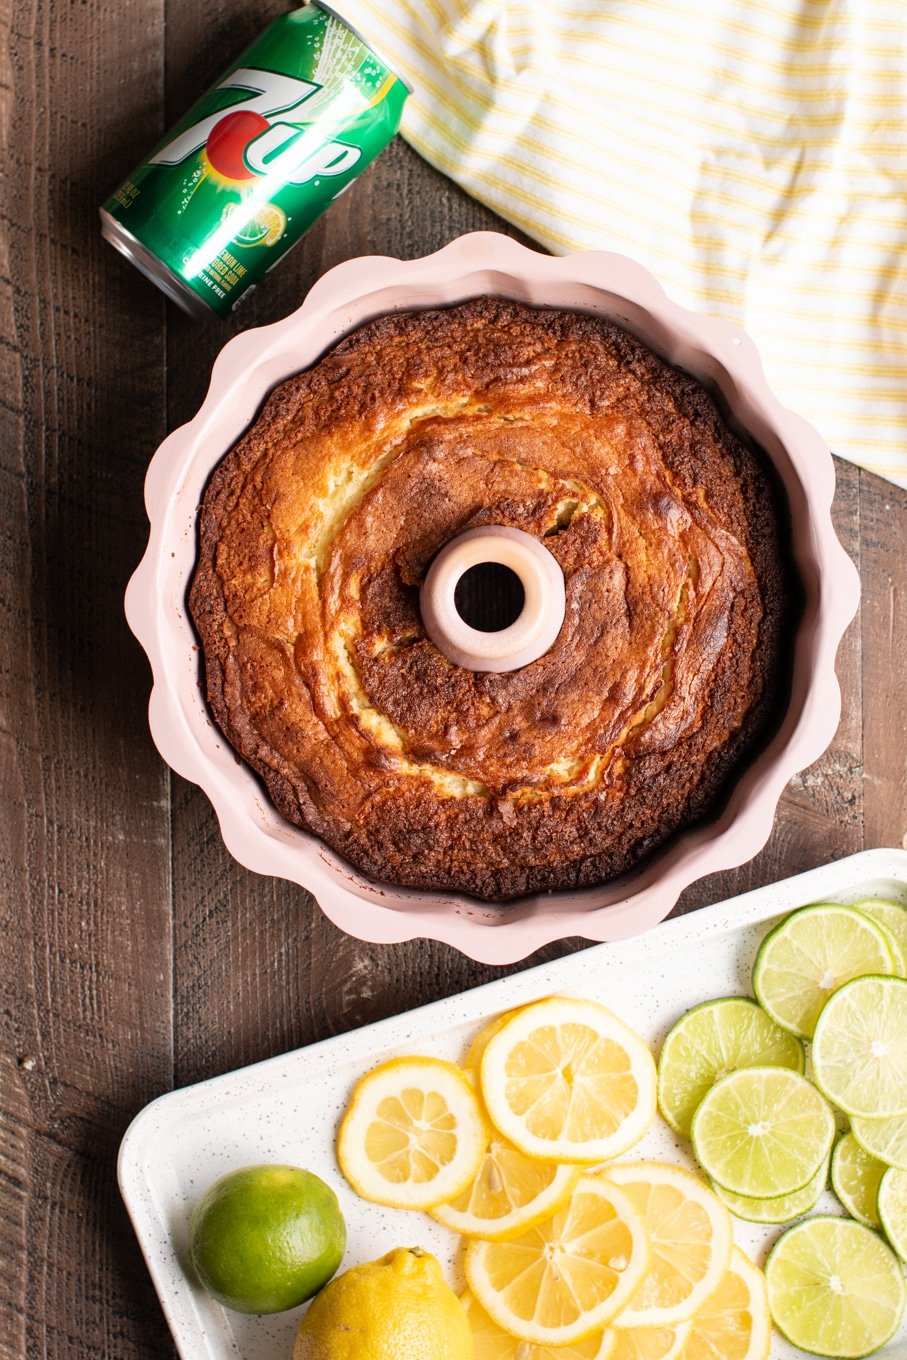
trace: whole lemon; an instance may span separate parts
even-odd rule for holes
[[[224,1175],[204,1193],[194,1207],[189,1219],[190,1259],[202,1283],[223,1306],[246,1313],[272,1313],[295,1307],[307,1300],[331,1278],[342,1260],[346,1237],[345,1225],[335,1193],[317,1176],[301,1168],[278,1164],[249,1166]]]
[[[470,1326],[460,1301],[444,1279],[437,1258],[417,1247],[395,1249],[377,1261],[353,1267],[331,1281],[317,1296],[300,1324],[292,1360],[474,1360],[474,1345]]]

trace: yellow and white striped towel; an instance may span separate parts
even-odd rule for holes
[[[555,253],[607,247],[633,256],[649,267],[675,299],[694,309],[727,316],[745,327],[760,348],[770,382],[783,401],[814,422],[837,453],[907,486],[907,0],[337,0],[338,10],[372,40],[416,89],[404,112],[403,135],[432,164]]]

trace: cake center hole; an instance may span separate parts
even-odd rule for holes
[[[454,602],[458,614],[469,627],[482,632],[498,632],[510,627],[521,615],[525,601],[525,591],[519,575],[510,568],[500,563],[489,561],[475,564],[463,573],[455,587]]]

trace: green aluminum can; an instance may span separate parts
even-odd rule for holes
[[[312,4],[276,19],[109,198],[101,209],[102,235],[192,315],[228,315],[245,292],[255,285],[395,136],[409,88],[353,29],[323,4]]]

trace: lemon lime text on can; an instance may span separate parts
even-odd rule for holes
[[[394,137],[409,90],[354,30],[320,2],[279,17],[243,54],[101,207],[102,234],[183,308],[196,316],[212,311],[224,317]]]

